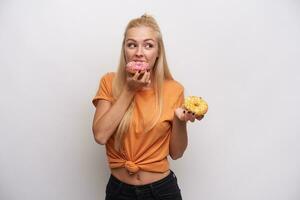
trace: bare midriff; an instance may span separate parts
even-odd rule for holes
[[[160,173],[158,172],[151,172],[140,170],[137,172],[133,174],[129,173],[127,169],[125,168],[113,168],[115,169],[111,169],[111,172],[113,176],[114,176],[121,181],[128,184],[135,185],[143,185],[147,184],[152,183],[161,179],[169,175],[170,171],[171,170],[166,170],[168,171]]]

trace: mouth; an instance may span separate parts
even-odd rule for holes
[[[148,61],[142,60],[133,60],[131,61],[138,62],[146,62]]]
[[[149,63],[139,60],[133,60],[126,64],[126,71],[134,73],[137,71],[147,71],[145,70],[149,69]]]

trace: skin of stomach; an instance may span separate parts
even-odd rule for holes
[[[115,169],[111,169],[111,172],[113,176],[114,176],[121,181],[128,184],[135,185],[143,185],[147,184],[152,183],[161,179],[169,175],[170,171],[171,170],[166,170],[168,171],[160,173],[158,172],[151,172],[139,170],[138,172],[134,174],[130,174],[127,169],[123,168],[113,168]]]

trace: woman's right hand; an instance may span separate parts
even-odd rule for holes
[[[144,87],[149,86],[151,82],[150,74],[150,70],[146,70],[143,75],[141,75],[141,71],[137,71],[131,78],[128,74],[127,79],[126,85],[127,83],[127,89],[130,91],[136,92]]]

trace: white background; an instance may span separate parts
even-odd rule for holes
[[[92,121],[95,110],[91,102],[98,88],[99,78],[106,72],[116,70],[120,52],[123,32],[128,21],[147,12],[156,18],[161,27],[171,70],[175,78],[185,86],[187,95],[200,95],[209,103],[209,110],[205,118],[197,123],[189,124],[189,145],[182,159],[171,161],[171,167],[177,175],[184,200],[300,200],[300,126],[300,95],[299,91],[300,79],[300,2],[296,0],[257,0],[239,1],[235,0],[189,1],[155,1],[129,0],[115,1],[63,0],[33,1],[0,0],[0,7],[0,148],[0,200],[103,200],[105,187],[109,174],[104,148],[94,142],[91,129]]]

